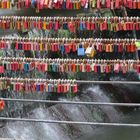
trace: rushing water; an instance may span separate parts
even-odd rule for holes
[[[86,135],[79,139],[77,140],[140,140],[140,129],[139,127],[135,128],[131,127],[128,128],[124,127],[102,127],[95,129],[91,135],[91,133]],[[140,110],[133,112],[132,113],[127,115],[124,118],[123,116],[122,122],[131,123],[140,123]]]
[[[10,122],[6,124],[4,128],[0,129],[0,134],[2,137],[19,138],[23,140],[29,140],[27,139],[34,140],[39,140],[37,139],[44,140],[71,140],[76,139],[88,133],[92,133],[95,129],[96,128],[92,126],[72,125],[61,125],[55,124],[35,123],[14,122]],[[71,121],[69,120],[76,121],[86,121],[84,122],[93,121],[104,121],[105,118],[109,118],[107,119],[112,122],[119,119],[121,113],[120,113],[113,107],[112,106],[108,107],[103,107],[105,106],[99,107],[88,106],[76,105],[78,106],[72,105],[55,105],[48,108],[44,108],[42,107],[35,109],[27,114],[26,118],[34,118],[52,120],[64,120]],[[78,96],[73,100],[80,101],[92,101],[111,102],[111,99],[108,97],[106,92],[102,90],[99,86],[93,86],[92,88],[88,88],[85,93],[78,97]],[[65,100],[67,99],[62,99]]]

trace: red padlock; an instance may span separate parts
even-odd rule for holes
[[[76,52],[76,44],[74,42],[72,45],[71,43],[72,52]]]
[[[28,27],[27,23],[28,25],[27,21],[23,21],[23,26],[26,31]]]
[[[133,4],[132,0],[127,0],[127,7],[131,9],[133,8]]]
[[[43,63],[42,66],[42,72],[45,73],[45,65],[47,64]]]
[[[55,50],[55,43],[51,43],[51,51],[54,52]]]
[[[95,63],[94,68],[94,72],[97,73],[97,65]]]
[[[105,72],[108,73],[110,73],[110,68],[108,64],[107,64],[105,68]]]
[[[106,0],[106,8],[110,8],[111,6],[111,1],[110,0]]]
[[[121,53],[123,52],[123,46],[120,42],[118,45],[118,52]]]
[[[137,1],[135,0],[133,2],[133,9],[137,9]]]
[[[0,100],[0,111],[4,110],[5,104],[6,103],[2,100]]]
[[[91,70],[90,65],[88,64],[86,64],[85,67],[86,72],[90,72]]]
[[[123,0],[123,3],[126,8],[127,6],[127,0]]]
[[[137,72],[139,75],[140,71],[140,65],[137,65]]]
[[[77,84],[73,84],[72,87],[72,91],[73,93],[77,93],[78,92],[78,88]]]
[[[40,73],[41,69],[41,64],[39,64],[41,63],[37,64],[37,69]]]
[[[44,92],[45,88],[44,83],[41,83],[40,86],[40,91],[43,92]]]
[[[2,41],[0,43],[0,49],[4,49],[5,47],[5,43],[6,42]]]
[[[62,85],[60,84],[58,84],[57,87],[57,93],[61,93],[63,91],[61,89]]]
[[[130,22],[129,25],[129,27],[131,31],[134,30],[134,22]]]
[[[126,45],[126,52],[130,53],[131,51],[131,46],[128,42]]]
[[[135,26],[135,28],[137,31],[140,30],[140,22],[136,21]]]

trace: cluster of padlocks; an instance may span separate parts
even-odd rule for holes
[[[54,53],[61,54],[61,56],[68,55],[70,54],[74,56],[79,57],[78,59],[69,59],[61,58],[55,59],[43,58],[11,57],[7,56],[3,57],[0,57],[0,90],[4,90],[25,93],[32,93],[36,92],[43,93],[60,93],[64,94],[69,93],[74,93],[74,94],[78,92],[78,84],[76,80],[60,79],[34,79],[33,77],[29,78],[29,77],[23,79],[22,75],[19,77],[13,77],[11,78],[7,77],[7,72],[15,73],[17,74],[21,72],[29,73],[35,71],[42,73],[50,72],[67,73],[71,73],[86,72],[101,74],[115,73],[117,74],[121,73],[125,74],[132,71],[138,74],[140,73],[140,61],[137,59],[133,60],[133,56],[136,55],[137,51],[140,46],[140,41],[136,39],[120,39],[86,38],[81,39],[75,38],[33,38],[23,37],[19,38],[7,37],[2,37],[0,40],[0,49],[6,52],[7,51],[11,50],[15,53],[21,51],[25,52],[42,53]],[[46,31],[50,31],[57,32],[62,29],[71,33],[75,33],[78,31],[107,31],[111,31],[111,32],[140,30],[140,17],[40,17],[0,16],[0,29],[4,30],[4,32],[8,30],[24,31],[28,31],[34,29]],[[103,8],[119,9],[123,6],[132,9],[140,9],[140,2],[135,0],[77,0],[33,0],[0,0],[0,8],[5,9],[18,9],[34,7],[38,11],[42,9],[60,9],[71,10]],[[0,101],[0,110],[3,110],[4,106],[4,101]],[[99,59],[98,56],[103,54],[105,57],[105,59]],[[110,61],[107,57],[109,54],[112,58]],[[130,57],[124,57],[128,55]]]
[[[131,9],[140,9],[140,2],[136,0],[102,0],[68,0],[34,0],[1,0],[0,3],[0,8],[5,9],[12,9],[16,8],[17,9],[28,8],[32,7],[36,8],[37,11],[44,9],[53,9],[70,10],[88,9],[95,8],[105,8],[116,9],[120,9],[122,5],[123,6],[127,7]]]
[[[62,29],[67,30],[71,32],[75,32],[76,30],[83,31],[85,30],[90,31],[99,30],[103,31],[108,30],[114,32],[121,31],[125,31],[140,30],[140,18],[138,17],[27,17],[15,16],[11,17],[7,16],[6,17],[2,16],[4,17],[0,17],[0,29],[6,30],[7,29],[22,30],[33,29],[33,28],[41,30],[52,30],[56,31],[60,29]]]

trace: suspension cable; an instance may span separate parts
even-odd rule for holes
[[[133,107],[140,107],[140,103],[115,103],[101,102],[83,102],[79,101],[81,102],[77,101],[61,101],[47,100],[40,100],[26,99],[18,99],[4,98],[0,98],[0,100],[8,101],[23,102],[29,102],[36,103],[40,103],[44,104],[42,103],[51,104],[65,104],[80,105],[99,105],[114,106],[118,106]]]
[[[54,124],[52,123],[63,124],[69,124],[84,125],[88,125],[103,126],[111,126],[126,127],[140,127],[140,124],[135,124],[121,123],[108,123],[94,122],[86,122],[72,121],[65,121],[51,120],[38,119],[34,119],[20,118],[12,118],[4,117],[0,117],[0,120],[5,121],[15,121],[28,122],[45,123]]]

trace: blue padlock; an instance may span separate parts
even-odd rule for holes
[[[31,3],[32,6],[35,7],[36,1],[37,0],[32,0]]]
[[[24,65],[24,70],[26,73],[29,69],[29,66],[26,62]]]
[[[82,44],[80,44],[77,51],[77,55],[80,56],[84,56],[85,55],[85,51],[83,47],[82,48]]]
[[[83,24],[84,23],[80,22],[80,29],[82,32],[83,28]]]
[[[48,84],[48,92],[52,92],[52,84]]]
[[[36,87],[36,91],[39,92],[40,90],[40,84],[37,84]]]
[[[61,44],[59,47],[62,55],[63,55],[65,50],[64,45]]]

